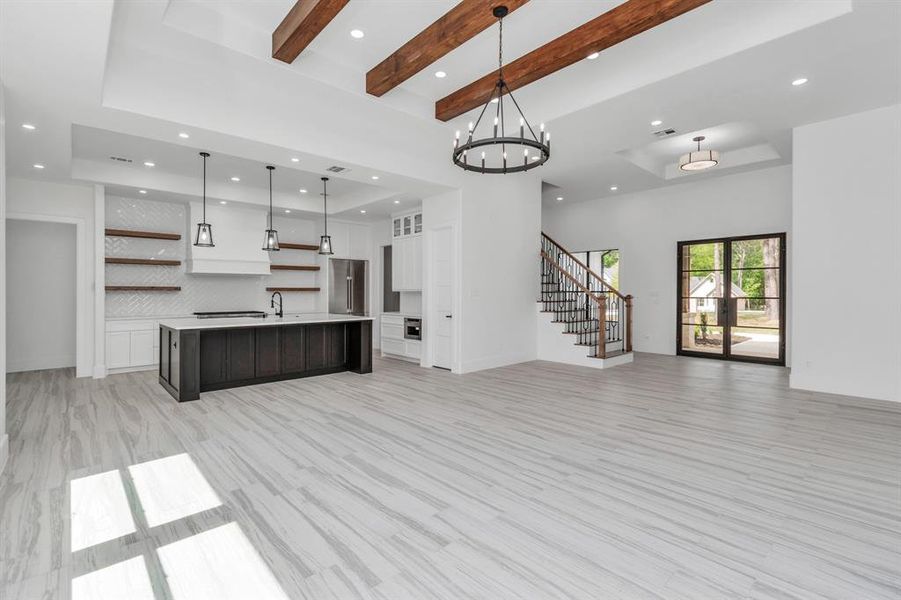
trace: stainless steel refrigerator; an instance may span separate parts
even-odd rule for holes
[[[329,313],[338,314],[364,315],[368,314],[368,260],[329,259]]]

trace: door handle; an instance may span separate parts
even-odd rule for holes
[[[449,314],[444,316],[446,317],[444,318],[448,319],[452,319],[452,314]]]

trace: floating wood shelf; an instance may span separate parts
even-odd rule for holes
[[[320,291],[320,287],[267,287],[265,291],[270,292],[316,292]]]
[[[106,286],[106,292],[121,291],[159,291],[163,292],[180,291],[182,287],[178,286],[141,286],[119,285]]]
[[[298,265],[276,264],[271,264],[270,267],[271,270],[279,270],[302,271],[319,271],[321,266],[315,265]]]
[[[283,249],[303,250],[316,251],[319,249],[319,245],[315,244],[302,244],[282,242],[278,245]]]
[[[181,234],[175,233],[155,232],[131,230],[107,228],[105,230],[105,236],[116,237],[125,237],[144,238],[168,240],[181,240]]]
[[[110,257],[106,257],[104,261],[108,264],[139,265],[172,266],[177,266],[181,265],[181,260],[149,259],[130,258]]]

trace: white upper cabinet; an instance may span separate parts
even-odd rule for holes
[[[394,291],[422,291],[422,233],[423,229],[422,212],[408,214],[396,216],[392,219],[392,261],[392,287]]]

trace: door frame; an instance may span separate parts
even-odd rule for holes
[[[676,355],[683,356],[705,358],[730,361],[785,366],[786,362],[786,323],[787,269],[786,232],[776,233],[728,236],[682,241],[677,242],[676,267]],[[779,257],[779,354],[777,359],[761,357],[734,355],[731,352],[731,314],[727,317],[729,322],[723,326],[723,353],[715,354],[685,350],[682,346],[682,277],[683,247],[692,245],[719,242],[723,244],[723,278],[725,285],[722,303],[728,307],[731,296],[731,284],[732,258],[731,243],[736,241],[762,239],[775,237],[780,242]]]
[[[91,283],[87,277],[88,269],[84,248],[86,236],[86,222],[83,218],[32,213],[8,212],[6,216],[6,220],[41,222],[75,225],[76,231],[75,266],[76,273],[75,306],[76,317],[75,321],[76,357],[75,374],[77,378],[92,376],[93,371],[91,362],[94,352],[95,339],[89,346],[87,333],[92,330],[90,320],[94,315],[85,310],[90,305],[88,290]],[[104,290],[95,290],[94,294],[104,294]]]

